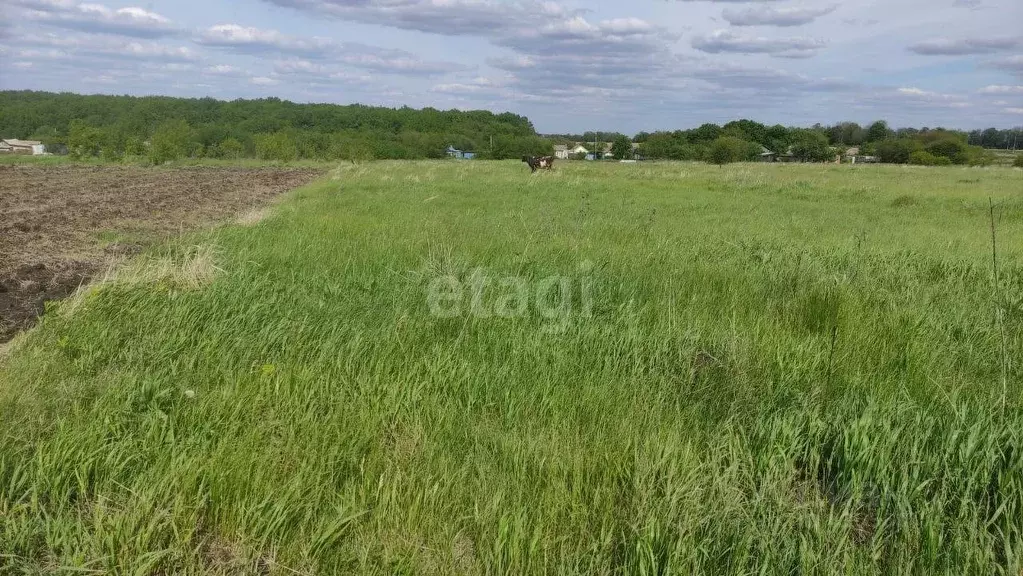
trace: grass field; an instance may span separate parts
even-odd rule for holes
[[[241,574],[1021,574],[1023,554],[1023,170],[820,165],[560,164],[554,172],[531,175],[522,162],[388,162],[340,167],[332,177],[293,192],[262,221],[194,234],[147,252],[108,280],[53,308],[34,330],[13,340],[0,364],[0,573]]]

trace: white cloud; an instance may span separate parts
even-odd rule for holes
[[[1014,94],[1023,95],[1023,86],[990,85],[979,90],[979,93],[984,94],[993,94],[997,95]]]
[[[171,20],[160,14],[138,7],[129,7],[114,9],[101,4],[91,3],[81,3],[69,0],[9,0],[14,7],[22,9],[17,13],[23,20],[85,32],[113,34],[143,38],[156,38],[179,34],[180,30]]]
[[[838,8],[837,4],[827,5],[828,6],[814,7],[803,6],[778,8],[771,6],[756,6],[739,10],[725,9],[722,15],[724,19],[734,26],[769,26],[788,27],[806,25],[821,17],[833,12]]]

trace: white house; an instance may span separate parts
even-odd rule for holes
[[[554,156],[559,159],[569,159],[569,151],[567,146],[563,145],[554,145]]]
[[[589,154],[589,150],[581,145],[577,145],[571,149],[570,153],[571,155],[582,154]]]
[[[29,155],[41,155],[45,154],[45,147],[41,142],[15,139],[4,139],[0,141],[0,153],[20,154]]]

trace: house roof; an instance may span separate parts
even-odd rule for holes
[[[555,145],[554,148],[555,151],[565,151],[568,149],[566,145]]]
[[[39,141],[34,141],[14,139],[4,139],[3,142],[13,147],[29,147],[43,144]]]
[[[860,155],[860,148],[858,147],[852,147],[848,149],[847,149],[845,153],[850,156]]]

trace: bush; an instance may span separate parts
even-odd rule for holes
[[[913,165],[930,166],[946,166],[952,164],[951,160],[943,156],[936,156],[924,150],[917,150],[910,155],[909,164]]]
[[[955,164],[964,164],[968,162],[967,145],[953,138],[946,138],[926,144],[925,150],[934,156],[946,158]]]
[[[1020,154],[1016,156],[1016,157],[1013,164],[1014,167],[1023,168],[1023,154]]]
[[[241,157],[244,152],[244,147],[236,138],[229,137],[218,145],[218,151],[221,158],[237,159]]]
[[[143,142],[140,138],[132,136],[127,139],[125,145],[125,156],[140,157],[145,155],[146,149]]]
[[[966,149],[966,159],[965,163],[971,166],[988,166],[996,162],[996,156],[991,152],[979,146],[968,146]]]
[[[277,132],[270,134],[260,134],[255,137],[255,146],[257,159],[264,160],[277,161],[287,163],[295,160],[298,155],[298,149],[293,139],[286,132]]]
[[[917,142],[913,140],[903,138],[901,139],[889,140],[879,143],[876,148],[876,154],[881,162],[887,163],[904,164],[909,162],[912,154],[921,149],[921,145]]]
[[[806,162],[825,162],[833,159],[834,155],[830,148],[827,137],[823,134],[813,131],[806,131],[800,135],[792,147],[792,152],[795,157],[801,161]]]
[[[67,142],[69,154],[74,158],[79,158],[94,157],[99,155],[104,135],[99,129],[88,126],[82,120],[75,120],[70,123]]]
[[[731,162],[746,161],[752,160],[759,152],[759,146],[755,144],[733,137],[720,137],[712,143],[710,147],[707,151],[707,161],[720,166]]]
[[[185,156],[189,151],[193,134],[191,127],[183,120],[172,120],[161,124],[154,133],[151,139],[149,151],[149,160],[158,165],[168,161],[176,160]]]

